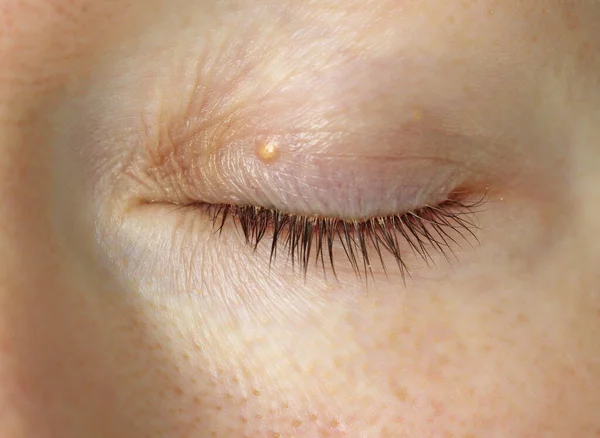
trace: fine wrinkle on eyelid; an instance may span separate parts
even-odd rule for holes
[[[363,163],[388,164],[392,162],[428,160],[443,165],[458,165],[453,159],[447,156],[449,150],[460,155],[463,147],[457,151],[453,148],[440,147],[438,137],[424,139],[420,136],[407,138],[393,136],[391,127],[380,132],[368,130],[357,134],[336,130],[326,132],[326,138],[322,138],[320,130],[312,131],[293,132],[291,139],[287,133],[278,146],[280,150],[277,160],[264,168],[264,172],[251,161],[256,160],[256,133],[239,133],[234,127],[243,124],[245,116],[238,117],[233,110],[228,120],[222,120],[221,115],[201,122],[192,122],[189,114],[183,118],[161,113],[157,119],[143,118],[143,142],[148,163],[142,171],[154,186],[162,187],[158,194],[152,194],[152,198],[174,194],[179,202],[202,199],[203,190],[209,185],[217,191],[227,189],[227,181],[237,181],[238,188],[248,184],[244,177],[249,162],[252,166],[253,172],[266,173],[288,161],[292,163],[297,157],[304,160],[314,158],[323,162],[337,160],[337,164],[344,166],[343,161],[348,163],[359,160]],[[232,165],[232,156],[237,156],[238,165]],[[397,154],[387,152],[393,146],[397,148]],[[440,157],[432,153],[432,147],[440,151]],[[358,153],[345,152],[354,147]],[[406,170],[399,169],[397,174],[405,174]],[[268,137],[281,137],[271,132]],[[422,158],[416,151],[423,149]],[[280,174],[293,172],[284,170]],[[376,168],[371,172],[378,173]],[[323,163],[322,168],[329,164]]]
[[[223,114],[205,116],[204,120],[193,119],[191,114],[178,116],[160,111],[156,117],[142,116],[142,142],[145,146],[149,169],[157,173],[161,169],[189,169],[198,165],[198,161],[208,162],[215,155],[232,148],[246,150],[249,156],[255,149],[255,143],[259,137],[269,137],[282,138],[278,141],[281,151],[293,150],[310,155],[336,155],[335,149],[345,149],[347,144],[354,143],[359,155],[370,156],[372,147],[389,149],[391,145],[397,145],[399,149],[404,149],[403,143],[407,143],[407,138],[398,137],[395,125],[403,119],[394,118],[394,123],[386,128],[379,127],[373,132],[370,127],[361,133],[354,132],[347,126],[336,129],[325,129],[316,127],[294,131],[293,124],[287,122],[282,126],[276,126],[286,134],[277,133],[272,127],[268,133],[261,133],[262,129],[251,128],[245,108],[227,108],[227,112]],[[298,116],[303,120],[310,118],[311,114]],[[381,153],[381,159],[385,159],[385,153]],[[339,153],[340,159],[345,153]],[[418,141],[412,138],[411,143]]]
[[[166,136],[167,142],[159,142],[160,146],[148,147],[148,156],[151,160],[147,168],[155,175],[162,175],[166,178],[185,177],[182,182],[195,183],[190,177],[190,173],[209,175],[217,170],[221,173],[242,171],[250,165],[255,171],[264,172],[280,169],[286,165],[314,162],[323,166],[336,165],[343,165],[347,162],[359,160],[361,164],[372,163],[410,162],[425,161],[447,165],[459,165],[458,160],[451,156],[446,148],[438,154],[432,154],[430,144],[420,153],[413,147],[409,150],[404,150],[401,138],[393,149],[389,146],[382,147],[375,139],[362,139],[368,142],[363,145],[341,144],[334,146],[328,140],[316,141],[310,132],[311,141],[304,138],[300,139],[295,136],[278,140],[273,145],[277,158],[267,163],[259,163],[261,160],[258,151],[260,144],[269,144],[270,140],[258,140],[252,136],[242,143],[235,139],[231,144],[218,146],[208,139],[198,142],[175,143],[170,136]],[[222,175],[227,179],[235,175]],[[236,169],[235,162],[239,163],[240,169]],[[199,176],[196,181],[200,182],[204,179]]]
[[[306,157],[313,157],[323,161],[330,160],[340,164],[347,160],[375,163],[403,162],[428,161],[432,163],[439,163],[449,165],[458,165],[457,160],[453,159],[430,155],[406,154],[393,154],[389,153],[385,154],[373,154],[369,153],[365,154],[359,152],[354,154],[347,152],[343,153],[329,152],[317,152],[307,151],[305,154]]]
[[[383,147],[375,142],[372,150],[363,145],[353,154],[350,147],[341,143],[337,145],[315,143],[314,133],[302,132],[304,146],[280,144],[276,161],[264,165],[256,155],[256,140],[251,136],[241,144],[231,136],[231,126],[221,126],[221,120],[214,122],[215,132],[207,132],[192,124],[191,138],[185,131],[173,131],[171,125],[144,120],[148,137],[142,139],[146,147],[147,167],[140,169],[138,180],[150,180],[145,186],[158,188],[147,197],[152,201],[171,201],[182,205],[191,201],[222,202],[247,202],[267,206],[272,198],[277,200],[279,190],[284,194],[306,199],[310,197],[310,193],[296,193],[303,188],[326,194],[325,183],[338,186],[349,185],[344,192],[330,195],[340,198],[348,197],[351,186],[343,181],[355,181],[359,176],[365,180],[353,185],[354,189],[369,189],[368,174],[390,181],[395,181],[398,187],[393,198],[410,187],[419,186],[413,179],[419,179],[425,188],[429,183],[425,175],[417,178],[415,167],[420,161],[428,167],[432,177],[440,187],[452,188],[463,181],[454,181],[449,176],[447,181],[439,182],[440,169],[435,170],[436,166],[457,168],[460,163],[447,155],[450,148],[441,148],[445,151],[438,156],[433,154],[430,145],[420,155],[412,148],[403,152],[401,143],[396,154],[391,153],[389,145]],[[394,162],[399,166],[396,170],[384,172],[379,166],[391,166]],[[377,136],[359,134],[358,138],[375,140]],[[314,169],[303,167],[301,163],[312,160]],[[262,191],[264,199],[257,199],[256,191]],[[384,192],[389,194],[393,191],[386,185]],[[417,202],[410,202],[409,208],[417,207]],[[402,209],[407,206],[398,205],[392,209]],[[280,200],[278,207],[284,207],[285,202]],[[427,202],[436,202],[440,200],[429,198]],[[306,135],[312,138],[307,144]],[[378,187],[372,187],[371,191],[376,192]],[[380,146],[381,152],[373,151]],[[330,178],[333,173],[337,174],[336,178]],[[435,192],[435,187],[427,187]],[[297,139],[296,133],[291,140]],[[403,183],[397,181],[404,178]]]
[[[214,132],[198,128],[198,124],[191,124],[192,131],[173,130],[171,123],[154,125],[151,120],[145,119],[142,141],[145,147],[147,177],[160,185],[174,185],[170,190],[183,194],[192,194],[199,191],[193,186],[210,184],[209,180],[220,181],[239,179],[239,172],[243,173],[249,162],[256,171],[263,172],[253,161],[261,160],[256,156],[257,140],[266,136],[240,136],[236,133],[232,134],[230,126],[220,126],[222,121],[214,122]],[[275,143],[277,150],[277,159],[263,167],[265,173],[288,162],[301,161],[313,159],[318,160],[326,165],[325,161],[344,166],[343,162],[379,163],[428,161],[444,165],[458,165],[457,160],[450,155],[459,153],[464,148],[438,147],[440,154],[432,154],[432,145],[440,142],[433,139],[427,139],[428,144],[418,148],[416,143],[406,149],[403,143],[406,139],[396,138],[395,153],[391,148],[392,144],[379,143],[379,135],[359,135],[354,139],[354,134],[335,132],[335,137],[352,135],[354,145],[345,143],[339,138],[332,144],[331,132],[327,134],[327,138],[322,138],[317,132],[304,132],[291,135],[286,134]],[[239,169],[232,165],[232,159],[242,162]],[[280,138],[278,134],[270,133],[267,138]],[[385,142],[390,141],[386,133]],[[423,149],[423,155],[419,154],[419,149]]]

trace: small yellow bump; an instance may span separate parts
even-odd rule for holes
[[[279,154],[279,152],[276,143],[269,141],[260,144],[257,149],[257,155],[262,161],[266,163],[270,163],[276,160]]]
[[[418,121],[422,120],[423,116],[423,115],[422,111],[418,109],[414,109],[412,114],[413,120]]]

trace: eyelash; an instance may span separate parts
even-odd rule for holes
[[[384,256],[386,252],[394,258],[403,278],[410,276],[401,242],[406,243],[412,252],[426,262],[435,264],[430,251],[442,254],[449,262],[451,254],[456,258],[452,245],[460,246],[461,240],[471,245],[473,240],[480,243],[474,231],[479,229],[475,222],[476,209],[485,202],[485,196],[472,203],[465,202],[463,196],[448,200],[436,206],[427,206],[404,214],[373,218],[360,221],[350,221],[341,219],[290,214],[273,209],[253,206],[238,206],[222,204],[200,204],[190,206],[195,209],[202,208],[210,215],[215,232],[220,234],[228,222],[232,220],[237,229],[241,230],[246,243],[255,250],[264,239],[271,236],[270,265],[274,262],[282,249],[286,251],[293,268],[299,266],[306,276],[310,263],[320,264],[325,274],[328,264],[337,279],[334,249],[337,240],[340,244],[357,277],[373,276],[372,263],[376,258],[387,275],[387,269]]]

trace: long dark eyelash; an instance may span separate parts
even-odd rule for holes
[[[373,218],[361,221],[351,221],[335,218],[295,215],[264,207],[202,204],[193,207],[198,208],[204,207],[210,215],[216,232],[221,232],[228,221],[232,221],[244,236],[246,243],[256,250],[261,242],[270,236],[270,265],[284,249],[293,268],[298,266],[305,274],[312,263],[326,271],[326,264],[332,269],[333,274],[337,279],[336,264],[334,260],[334,249],[336,242],[340,244],[354,271],[358,277],[373,275],[372,264],[376,259],[387,274],[384,253],[392,254],[403,278],[409,275],[404,252],[406,247],[428,264],[435,264],[432,251],[440,253],[450,261],[455,255],[453,247],[460,247],[461,241],[470,244],[479,241],[475,232],[478,228],[474,220],[474,215],[485,200],[485,196],[476,202],[467,203],[460,199],[448,200],[436,206],[428,206],[400,215]]]

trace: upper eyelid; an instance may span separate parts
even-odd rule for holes
[[[418,156],[388,157],[369,155],[366,160],[352,156],[290,155],[286,151],[276,152],[283,155],[276,163],[265,164],[245,151],[233,149],[222,151],[219,157],[202,165],[193,165],[189,157],[171,158],[177,161],[144,171],[145,177],[136,177],[133,183],[139,186],[139,181],[149,181],[142,190],[149,186],[155,192],[144,196],[154,202],[165,201],[183,205],[194,202],[238,204],[243,203],[292,211],[297,214],[319,214],[329,216],[346,217],[393,214],[398,211],[417,208],[425,203],[435,204],[444,200],[451,189],[461,184],[465,177],[466,168],[454,160],[431,156]]]

